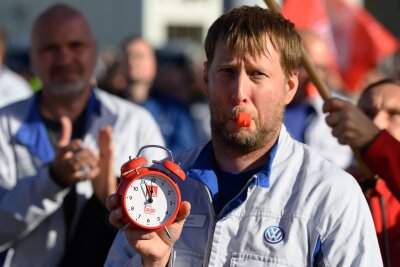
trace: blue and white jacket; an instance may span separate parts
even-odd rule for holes
[[[270,160],[261,171],[252,177],[245,188],[221,210],[220,214],[215,214],[213,206],[213,197],[219,190],[213,161],[214,157],[211,143],[192,149],[178,156],[177,160],[188,174],[188,179],[180,184],[183,199],[191,203],[191,213],[185,224],[180,239],[175,243],[170,261],[171,266],[183,267],[190,266],[249,266],[253,267],[264,266],[289,266],[293,267],[316,266],[377,267],[383,265],[371,215],[366,201],[354,178],[323,158],[307,146],[292,140],[283,126],[278,141],[270,152]],[[124,234],[120,230],[109,253],[105,266],[141,266],[140,256],[127,243]]]
[[[65,248],[65,228],[62,205],[64,198],[71,189],[58,186],[50,177],[48,166],[54,158],[55,154],[45,127],[39,115],[37,95],[33,97],[8,106],[0,110],[0,253],[4,261],[4,266],[23,267],[30,266],[47,267],[56,266],[61,259]],[[96,88],[90,97],[87,109],[85,124],[84,146],[90,148],[96,153],[98,149],[97,142],[98,132],[101,127],[112,126],[114,135],[113,141],[115,150],[115,173],[119,176],[119,167],[131,157],[136,155],[142,146],[155,144],[160,145],[164,144],[160,131],[152,116],[143,108],[118,98]],[[90,181],[83,181],[76,184],[77,198],[77,215],[85,203],[93,194],[93,189]],[[150,159],[160,159],[166,157],[163,150],[146,149],[143,156]]]

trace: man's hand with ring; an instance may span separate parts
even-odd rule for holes
[[[72,133],[72,124],[69,118],[65,117],[61,117],[61,132],[55,159],[50,166],[50,173],[53,179],[61,186],[70,186],[82,180],[93,179],[98,176],[99,172],[98,162],[98,158],[89,148],[82,148],[81,140],[70,140]]]

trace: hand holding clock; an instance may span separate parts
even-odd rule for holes
[[[171,240],[164,231],[154,232],[156,231],[135,230],[128,228],[125,229],[125,235],[127,240],[134,249],[141,255],[143,266],[166,266],[174,243],[179,239],[184,223],[190,212],[190,203],[186,201],[182,201],[179,208],[178,214],[174,222],[167,227],[171,236]],[[120,198],[116,193],[108,197],[106,203],[107,208],[110,212],[109,220],[116,228],[122,228],[126,225],[122,220],[123,216],[123,212],[121,207]]]

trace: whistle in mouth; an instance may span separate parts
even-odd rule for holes
[[[237,123],[239,127],[250,127],[251,123],[251,114],[243,112],[239,112],[237,118]]]

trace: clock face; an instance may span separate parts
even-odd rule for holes
[[[170,219],[175,217],[177,212],[180,199],[180,195],[174,182],[168,177],[153,172],[142,176],[129,183],[124,194],[124,205],[127,213],[131,220],[140,226],[147,228],[158,228],[167,223]]]

